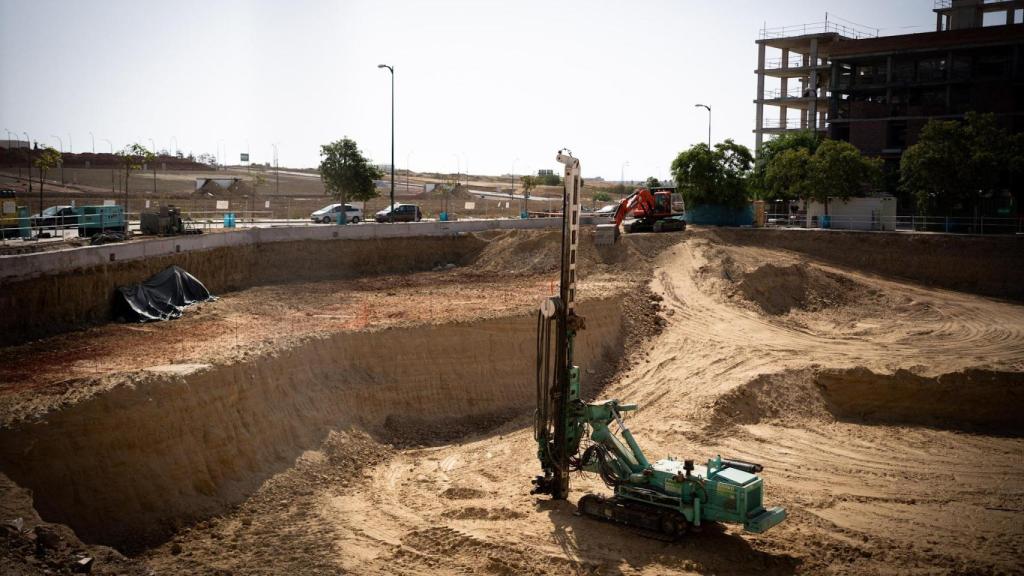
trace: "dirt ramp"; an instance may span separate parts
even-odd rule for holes
[[[151,368],[112,390],[48,415],[43,421],[0,430],[0,468],[21,487],[33,490],[37,510],[45,520],[69,525],[87,542],[103,543],[129,550],[159,541],[182,523],[212,515],[247,498],[266,478],[292,467],[303,452],[320,446],[332,430],[361,429],[382,440],[398,435],[410,443],[449,439],[476,425],[528,414],[534,404],[535,318],[526,315],[501,319],[362,333],[344,333],[311,341],[274,355],[226,366],[176,365]],[[621,355],[623,313],[619,297],[581,302],[580,311],[589,321],[577,342],[578,363],[600,372]]]
[[[768,314],[776,315],[785,314],[795,309],[799,310],[812,311],[855,303],[861,299],[866,291],[866,287],[846,277],[823,271],[819,269],[795,264],[785,265],[765,264],[743,275],[736,287],[739,293],[748,301],[756,305]]]
[[[1021,417],[1021,410],[1024,406],[1024,373],[981,370],[966,370],[933,377],[920,376],[902,369],[892,374],[878,374],[866,369],[824,371],[817,375],[817,383],[828,410],[839,419],[859,422],[925,426],[937,428],[1018,436],[1024,433],[1024,421]]]
[[[774,422],[796,426],[812,422],[845,421],[863,424],[881,424],[905,426],[919,426],[984,434],[1018,436],[1024,433],[1020,412],[1024,402],[1024,373],[973,369],[932,376],[922,376],[903,369],[890,374],[877,373],[865,368],[854,369],[792,370],[762,375],[714,400],[710,408],[711,418],[707,428],[711,431],[727,429],[729,425]]]

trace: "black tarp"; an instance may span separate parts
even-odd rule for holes
[[[114,317],[127,322],[142,322],[173,319],[181,316],[183,308],[194,303],[215,299],[201,282],[186,271],[176,266],[170,266],[142,283],[118,288],[115,294]]]

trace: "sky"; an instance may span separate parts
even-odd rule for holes
[[[709,114],[695,103],[711,105],[712,140],[731,138],[753,148],[756,44],[760,28],[792,25],[842,19],[885,35],[932,31],[934,27],[933,0],[784,1],[730,0],[537,1],[525,0],[350,0],[176,0],[172,2],[105,0],[0,0],[0,128],[44,144],[80,152],[117,150],[135,141],[149,148],[224,155],[234,165],[247,150],[253,162],[272,162],[276,143],[281,167],[316,167],[320,144],[351,137],[375,163],[391,163],[391,77],[378,63],[394,65],[395,165],[416,171],[521,174],[548,168],[560,171],[555,152],[568,147],[581,161],[583,176],[633,180],[667,176],[675,154],[707,138]]]

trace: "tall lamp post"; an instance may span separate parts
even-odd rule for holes
[[[114,153],[112,144],[111,140],[107,139],[101,139],[107,143],[110,149],[111,159],[111,172],[112,194],[115,193],[115,172],[116,160],[114,157]]]
[[[696,104],[695,107],[702,107],[706,109],[708,113],[708,146],[710,151],[712,145],[711,130],[711,112],[712,110],[710,106],[702,104]]]
[[[394,186],[395,182],[394,137],[394,66],[383,64],[379,64],[378,68],[385,68],[389,70],[391,79],[391,175],[390,198],[390,203],[389,220],[393,222],[394,214]]]
[[[28,193],[31,197],[32,191],[32,143],[29,135],[26,131],[22,133],[26,136],[27,146],[28,146],[26,155],[27,159],[28,167]]]
[[[95,140],[93,132],[89,132],[91,139],[92,147],[92,154],[95,154]]]
[[[513,160],[512,164],[512,168],[510,182],[511,185],[509,202],[511,207],[511,203],[514,199],[515,175],[515,164],[519,159],[518,157]]]
[[[406,188],[406,194],[409,194],[410,188],[410,177],[411,173],[410,162],[410,158],[414,151],[409,151],[407,154],[406,171],[407,169]]]
[[[622,188],[622,194],[624,198],[625,193],[626,187],[624,177],[624,168],[630,164],[628,160],[620,165],[620,181]]]

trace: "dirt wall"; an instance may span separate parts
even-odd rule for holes
[[[736,229],[720,228],[711,232],[728,243],[790,250],[806,254],[830,263],[869,272],[906,279],[925,285],[1015,300],[1024,300],[1024,236],[988,236],[929,234],[761,229]]]
[[[484,243],[473,236],[465,236],[283,242],[229,247],[121,262],[55,275],[50,275],[4,284],[0,295],[0,346],[15,344],[110,320],[112,299],[117,287],[141,282],[170,265],[178,265],[196,276],[216,295],[260,284],[356,277],[366,275],[427,270],[440,263],[461,263],[481,249]]]
[[[365,333],[346,333],[312,341],[282,353],[228,366],[180,365],[141,371],[113,390],[53,413],[46,420],[0,431],[0,469],[19,485],[33,491],[37,511],[45,520],[70,525],[82,539],[130,549],[159,540],[180,523],[219,512],[245,498],[269,476],[289,468],[304,451],[318,447],[330,431],[356,427],[384,439],[420,433],[417,442],[433,443],[447,426],[499,422],[528,414],[534,405],[535,318],[531,316]],[[619,298],[582,302],[587,328],[576,340],[577,361],[591,373],[609,369],[621,355],[623,311]]]

